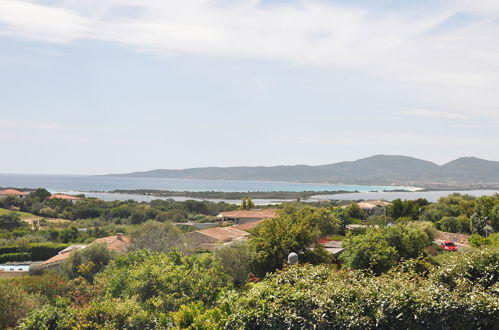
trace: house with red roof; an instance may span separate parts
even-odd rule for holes
[[[118,234],[111,236],[100,238],[96,240],[90,244],[101,243],[105,244],[107,248],[108,248],[119,253],[125,253],[128,249],[130,242],[130,238],[119,232]],[[72,245],[62,250],[53,257],[43,262],[39,266],[43,269],[54,269],[58,267],[61,263],[69,258],[72,252],[77,250],[84,249],[90,245]]]
[[[8,196],[12,196],[20,198],[22,198],[29,194],[28,193],[14,189],[2,189],[4,190],[0,190],[0,198],[4,198]]]
[[[51,196],[47,199],[57,199],[68,200],[72,202],[73,204],[77,202],[79,200],[81,200],[81,198],[74,196],[63,194],[55,194]]]

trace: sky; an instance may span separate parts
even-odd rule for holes
[[[1,173],[80,174],[120,173],[161,168],[182,168],[212,166],[324,164],[382,154],[408,155],[442,164],[464,155],[499,161],[499,0],[379,0],[375,1],[287,0],[0,0],[0,145],[2,152]]]

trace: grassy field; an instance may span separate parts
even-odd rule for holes
[[[20,215],[22,219],[23,218],[39,218],[39,217],[33,214],[25,212],[16,211],[16,213]],[[13,211],[7,209],[1,208],[0,209],[0,215],[8,214],[9,213]]]

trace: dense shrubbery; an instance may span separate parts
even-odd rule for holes
[[[31,254],[27,252],[23,252],[19,253],[8,253],[0,255],[0,263],[9,262],[15,262],[30,261],[31,259]]]
[[[97,280],[103,287],[105,293],[114,298],[126,299],[136,297],[147,309],[169,311],[177,310],[181,305],[194,301],[200,301],[209,305],[213,304],[219,292],[224,288],[230,286],[230,276],[223,271],[223,267],[219,260],[211,254],[197,254],[189,256],[182,256],[178,251],[173,251],[167,254],[158,254],[144,250],[135,252],[117,258],[114,263],[98,276]]]
[[[315,263],[331,263],[333,260],[332,256],[320,245],[313,249],[310,248],[316,244],[319,238],[337,233],[339,229],[339,221],[333,212],[326,208],[298,207],[290,205],[279,212],[279,216],[265,221],[252,230],[252,237],[250,241],[251,248],[255,251],[255,255],[253,259],[253,269],[255,273],[262,276],[269,272],[272,272],[283,267],[287,260],[289,253],[293,252],[298,254],[301,261]]]
[[[69,244],[41,243],[33,243],[31,244],[22,245],[14,246],[8,246],[0,247],[0,262],[17,261],[24,261],[28,260],[33,261],[41,261],[49,259],[68,246]]]
[[[35,308],[39,305],[39,300],[37,296],[28,293],[21,289],[20,287],[12,285],[8,280],[0,279],[0,328],[4,329],[15,326],[20,319],[24,317],[27,313]]]
[[[132,202],[109,204],[85,200],[80,211],[86,212],[97,206],[103,210],[99,218],[78,222],[90,228],[85,235],[105,236],[110,222],[128,223],[125,228],[132,239],[132,252],[114,258],[97,245],[77,252],[65,263],[66,278],[52,275],[32,276],[5,282],[30,299],[16,305],[22,309],[21,317],[36,306],[40,306],[22,321],[21,329],[118,328],[139,329],[168,328],[211,329],[313,328],[320,329],[492,329],[499,321],[498,271],[499,263],[497,245],[499,233],[485,238],[475,234],[470,239],[471,244],[483,248],[454,253],[440,253],[438,248],[432,248],[431,256],[427,255],[436,231],[435,226],[446,231],[463,231],[467,220],[473,232],[489,234],[499,197],[475,198],[453,194],[435,204],[427,204],[424,200],[395,202],[388,216],[368,219],[379,226],[360,233],[349,232],[343,237],[346,224],[350,221],[365,223],[357,208],[314,207],[297,203],[286,203],[276,218],[265,221],[253,229],[249,242],[208,253],[184,249],[180,232],[168,222],[171,216],[205,221],[220,205],[194,202],[181,204],[183,209],[170,208],[171,201],[156,201],[146,204]],[[342,254],[343,270],[337,270],[341,265],[327,265],[335,260],[317,242],[327,236],[342,240],[347,250]],[[31,253],[32,250],[17,250],[31,246],[28,239],[17,241],[16,249],[5,247],[3,251]],[[285,262],[290,251],[300,255],[300,265],[288,267]],[[66,228],[61,237],[77,240],[84,236],[71,228]],[[15,237],[23,237],[25,228],[8,232]],[[47,205],[59,213],[58,203]],[[384,226],[393,220],[397,225]],[[433,221],[412,221],[427,218]]]
[[[62,274],[63,274],[70,279],[81,277],[92,283],[94,275],[101,271],[114,257],[116,253],[108,249],[104,243],[94,243],[83,249],[77,250],[71,253],[70,257],[62,263],[60,267]]]
[[[394,266],[402,259],[416,258],[422,254],[431,243],[431,237],[422,229],[406,227],[402,225],[391,227],[386,227],[379,229],[370,228],[363,234],[348,237],[342,244],[347,249],[340,257],[346,267],[354,269],[369,269],[378,274],[382,273]]]
[[[499,298],[493,292],[471,284],[471,288],[458,288],[450,289],[431,277],[426,278],[422,276],[398,271],[375,277],[358,273],[338,273],[326,266],[298,266],[271,276],[261,283],[256,284],[247,292],[240,295],[231,305],[231,310],[225,328],[234,329],[246,328],[259,329],[267,328],[320,329],[438,329],[444,328],[461,329],[492,329],[499,321]]]
[[[166,200],[155,200],[147,204],[130,200],[126,201],[105,201],[94,198],[83,198],[74,204],[70,201],[61,199],[48,199],[50,193],[43,188],[30,193],[27,197],[22,199],[11,197],[5,198],[0,201],[0,206],[9,209],[17,209],[45,217],[56,217],[73,220],[80,219],[90,219],[99,218],[118,223],[138,224],[149,220],[185,222],[194,215],[214,216],[223,211],[234,210],[238,206],[221,202],[217,203],[206,201],[190,200],[179,202],[172,199]],[[0,228],[12,229],[23,225],[10,215],[0,216]]]
[[[460,216],[458,217],[444,217],[440,220],[435,223],[436,228],[442,231],[454,233],[471,233],[471,223],[469,218],[465,216]]]

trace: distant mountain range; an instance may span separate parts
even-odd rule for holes
[[[209,167],[174,170],[168,169],[159,169],[148,171],[123,174],[115,174],[110,176],[131,177],[203,179],[220,180],[288,181],[293,182],[375,185],[413,185],[431,188],[478,188],[499,187],[499,162],[480,159],[473,157],[465,157],[457,159],[441,166],[431,162],[407,156],[377,155],[353,161],[346,161],[332,164],[315,166],[299,165],[290,166],[224,167]]]

